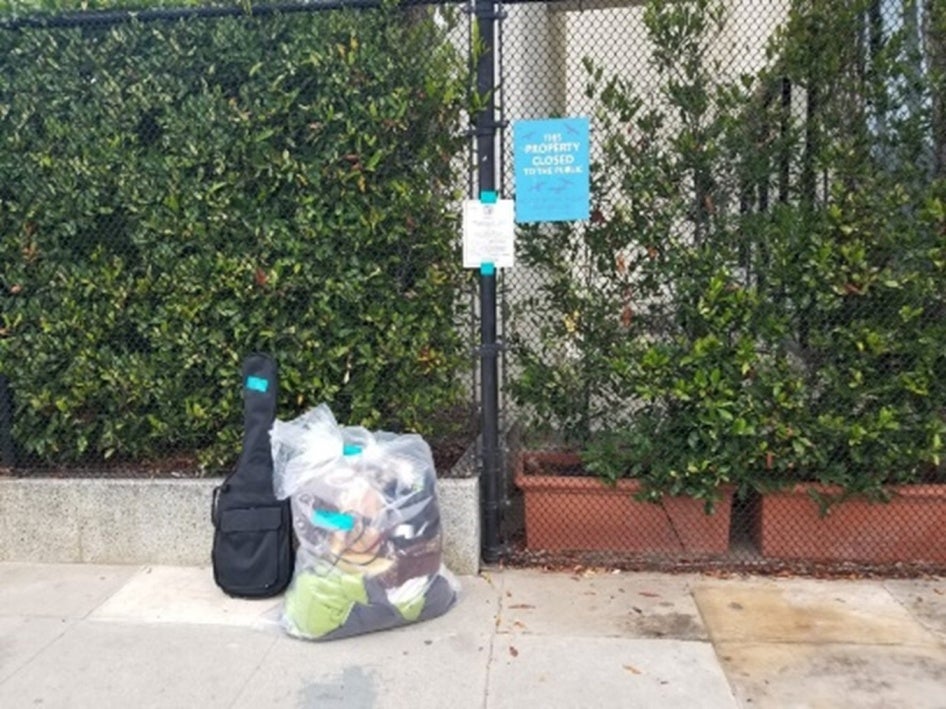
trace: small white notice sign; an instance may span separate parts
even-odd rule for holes
[[[479,268],[485,263],[491,263],[497,268],[510,268],[514,267],[515,237],[515,200],[501,199],[491,202],[485,202],[478,200],[466,200],[463,204],[463,268]]]

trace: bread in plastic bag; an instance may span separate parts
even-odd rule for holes
[[[460,585],[442,564],[442,531],[436,493],[436,475],[430,448],[420,435],[371,432],[361,427],[339,427],[328,406],[322,404],[290,422],[276,421],[271,433],[274,467],[274,491],[280,499],[290,498],[298,546],[293,580],[285,595],[281,624],[289,634],[309,639],[327,640],[390,628],[439,616],[454,605]]]

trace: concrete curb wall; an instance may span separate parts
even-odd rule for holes
[[[126,479],[0,479],[0,561],[17,561],[65,563],[200,565],[209,563],[213,531],[210,515],[213,488],[221,482],[219,478],[197,480],[163,479],[144,480]],[[480,549],[480,515],[479,492],[476,478],[438,480],[438,493],[444,530],[444,561],[453,572],[466,575],[478,573]]]

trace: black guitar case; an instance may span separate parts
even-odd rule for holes
[[[269,432],[275,419],[278,385],[276,364],[272,358],[264,354],[252,354],[245,360],[243,368],[244,424],[243,448],[236,468],[214,492],[212,510],[214,529],[212,560],[215,582],[228,595],[246,598],[263,598],[279,595],[290,582],[293,569],[291,502],[276,500],[273,491],[273,464]]]

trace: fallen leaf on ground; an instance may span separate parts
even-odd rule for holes
[[[509,652],[512,657],[518,657],[519,653],[517,649],[513,646],[509,646]]]
[[[641,591],[640,590],[639,595],[646,597],[652,597],[650,598],[660,597],[660,594],[652,592],[646,591]]]
[[[642,674],[641,670],[640,670],[632,665],[627,664],[622,666],[622,667],[633,674],[638,675]]]

